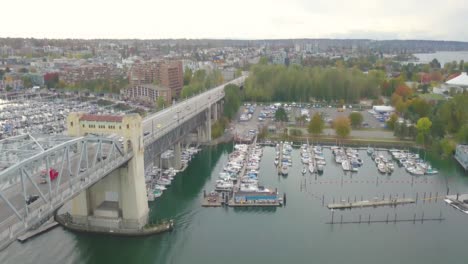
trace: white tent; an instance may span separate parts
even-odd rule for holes
[[[381,113],[387,113],[394,112],[395,110],[395,108],[391,106],[388,106],[382,105],[380,106],[373,106],[373,110],[376,112]]]
[[[452,79],[447,81],[446,84],[452,86],[468,87],[468,76],[466,72],[462,72],[460,75]]]

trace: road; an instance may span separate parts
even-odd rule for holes
[[[187,99],[156,113],[146,117],[143,122],[143,130],[145,143],[150,140],[155,140],[169,131],[170,131],[180,123],[188,119],[205,110],[209,106],[220,100],[224,97],[224,87],[229,84],[242,84],[247,76],[245,75],[236,79],[200,94]]]

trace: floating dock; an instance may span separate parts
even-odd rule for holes
[[[330,209],[346,209],[357,208],[368,207],[389,206],[393,206],[406,204],[415,203],[415,200],[410,198],[405,198],[407,199],[393,199],[389,200],[371,201],[363,200],[365,201],[351,202],[345,202],[326,205]]]
[[[31,238],[46,232],[55,227],[58,225],[58,222],[54,221],[52,222],[50,222],[46,223],[38,228],[37,229],[26,232],[24,235],[18,237],[17,240],[23,243],[24,242]]]
[[[202,207],[221,207],[223,204],[223,198],[221,194],[219,193],[215,193],[217,194],[213,194],[205,195],[202,202]]]
[[[228,206],[231,207],[278,207],[283,205],[278,201],[274,202],[267,202],[263,203],[259,202],[251,203],[245,202],[247,203],[237,203],[231,199],[230,201],[229,199]]]

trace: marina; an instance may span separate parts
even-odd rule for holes
[[[418,260],[413,263],[455,262],[460,258],[466,236],[463,230],[467,215],[451,206],[447,206],[443,199],[433,199],[447,192],[447,183],[451,190],[457,188],[461,191],[468,188],[468,181],[459,171],[459,166],[451,161],[441,162],[428,155],[427,161],[439,170],[439,174],[414,176],[408,173],[404,167],[395,166],[393,174],[380,174],[367,151],[367,146],[356,148],[363,163],[358,172],[344,172],[340,163],[336,163],[330,147],[321,146],[326,163],[323,174],[315,173],[302,175],[301,144],[295,145],[290,154],[293,166],[289,167],[288,176],[278,175],[275,165],[276,147],[264,146],[258,172],[262,185],[271,186],[287,194],[289,206],[277,207],[242,207],[211,209],[202,208],[205,189],[208,196],[230,159],[229,155],[235,151],[233,143],[205,148],[191,159],[187,168],[179,172],[162,196],[149,203],[152,222],[173,218],[177,225],[176,231],[158,236],[127,240],[123,239],[114,240],[99,236],[78,235],[56,227],[46,235],[31,239],[27,244],[28,250],[44,256],[41,252],[53,250],[65,251],[69,248],[81,248],[87,242],[86,251],[93,259],[118,263],[131,262],[133,258],[127,257],[130,252],[145,252],[148,258],[140,258],[141,263],[155,258],[162,263],[170,262],[181,263],[212,263],[224,258],[226,263],[250,262],[263,263],[283,263],[289,261],[297,263],[306,263],[313,259],[318,263],[377,263],[383,256],[402,264],[417,254]],[[418,202],[399,206],[383,206],[346,210],[334,210],[333,225],[329,224],[333,212],[327,208],[328,204],[345,200],[363,200],[378,196],[382,198],[383,193],[389,200],[390,194],[394,197],[419,197]],[[0,260],[6,263],[15,263],[23,244],[12,244],[12,252],[0,254]],[[402,236],[412,247],[410,254],[396,255],[387,249],[401,244]],[[232,253],[226,243],[244,252],[256,248],[256,254],[241,254],[235,258],[225,258]],[[446,248],[447,256],[439,256],[440,242],[433,237],[439,237],[448,243],[453,241],[453,246]],[[70,261],[80,263],[80,255],[59,255],[55,257],[59,262]],[[348,256],[364,246],[370,253],[354,258]],[[222,241],[213,247],[199,247],[203,243],[209,243],[213,241]],[[342,251],[346,258],[339,258],[331,249]],[[387,247],[374,242],[383,236]],[[184,250],[176,250],[172,244],[184,244]],[[102,250],[107,252],[122,251],[120,255],[102,254]],[[377,149],[389,156],[389,150]],[[284,256],[285,246],[291,256]],[[264,243],[265,247],[259,248],[255,246]],[[47,259],[49,263],[54,263],[53,259]],[[359,240],[359,247],[353,246]],[[307,188],[300,189],[301,184]],[[215,192],[221,196],[223,192]]]
[[[177,158],[172,150],[167,151],[161,155],[161,159],[159,161],[159,167],[155,165],[146,170],[145,175],[145,180],[147,192],[147,197],[149,202],[154,202],[158,198],[162,196],[165,190],[167,190],[178,173],[185,170],[193,156],[197,154],[201,150],[196,147],[188,147],[183,150],[180,157],[182,166],[180,170],[174,169],[173,167],[169,167],[174,164],[174,159]],[[166,162],[162,162],[163,159]]]
[[[226,205],[230,207],[261,207],[282,206],[284,198],[280,196],[277,189],[271,190],[259,184],[259,173],[261,157],[263,156],[263,149],[260,145],[256,144],[256,137],[252,144],[235,144],[233,152],[229,154],[229,159],[223,170],[219,175],[219,180],[216,180],[215,189],[207,195],[205,191],[203,199],[202,206],[207,207],[218,207],[222,205]]]

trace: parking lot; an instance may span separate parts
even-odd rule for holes
[[[348,117],[352,111],[356,111],[362,114],[363,118],[363,128],[383,128],[384,123],[377,120],[373,115],[369,113],[367,109],[349,109],[322,107],[324,108],[309,108],[309,113],[311,118],[315,113],[322,113],[324,119],[327,124],[329,124],[336,118],[340,116],[344,116]],[[295,118],[299,116],[301,112],[301,108],[297,107],[291,107],[291,122],[295,124]]]

